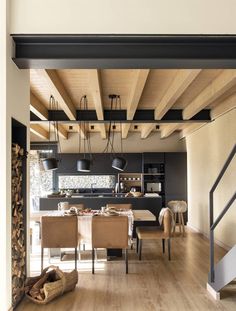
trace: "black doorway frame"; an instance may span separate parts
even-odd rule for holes
[[[15,48],[13,60],[20,69],[40,68],[45,69],[73,69],[82,68],[86,69],[93,68],[99,69],[118,68],[143,69],[141,68],[156,69],[160,68],[167,69],[205,68],[218,69],[236,69],[236,35],[110,35],[106,34],[102,35],[82,35],[28,34],[12,34]]]

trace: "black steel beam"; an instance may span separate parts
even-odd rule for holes
[[[201,111],[189,120],[183,120],[182,115],[183,110],[177,109],[170,109],[164,116],[161,120],[155,120],[154,116],[155,112],[154,110],[136,110],[133,120],[127,120],[126,110],[104,110],[104,120],[98,120],[97,115],[95,110],[76,110],[76,120],[71,121],[67,116],[64,111],[61,110],[57,111],[49,110],[48,114],[49,116],[49,121],[56,121],[65,123],[70,122],[75,122],[84,121],[94,123],[107,123],[111,121],[114,122],[131,123],[129,122],[142,123],[176,123],[207,122],[211,122],[210,114],[210,110],[206,109]],[[41,121],[36,115],[31,112],[30,117],[31,122],[48,122],[46,121]]]
[[[30,68],[61,69],[60,68],[122,68],[197,68],[232,68],[236,68],[236,35],[19,35],[11,34],[15,44],[15,54],[13,58],[18,67],[23,69]]]

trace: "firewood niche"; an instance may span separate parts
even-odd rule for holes
[[[25,227],[26,223],[25,218],[23,190],[23,164],[25,156],[24,149],[14,142],[12,145],[12,306],[15,307],[24,295],[24,287],[26,276],[26,229]]]

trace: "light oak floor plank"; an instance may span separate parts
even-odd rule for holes
[[[145,241],[143,244],[143,261],[138,261],[135,250],[130,251],[129,258],[129,274],[125,275],[125,267],[124,262],[119,260],[106,262],[101,260],[102,252],[98,257],[97,270],[93,276],[90,271],[83,270],[83,264],[79,263],[79,281],[75,291],[68,293],[45,306],[37,306],[25,299],[18,307],[16,311],[36,311],[40,310],[51,311],[114,311],[187,311],[191,310],[195,311],[236,310],[236,282],[229,285],[222,293],[223,299],[219,301],[215,301],[208,293],[206,289],[207,278],[209,267],[209,245],[208,240],[204,238],[199,234],[188,230],[185,237],[177,237],[172,240],[172,260],[169,262],[166,255],[162,255],[161,243],[157,241]],[[216,245],[216,258],[219,259],[225,254],[224,250]],[[91,264],[90,260],[86,264]]]

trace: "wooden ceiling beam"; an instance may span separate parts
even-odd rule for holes
[[[139,69],[134,71],[134,79],[128,100],[127,115],[127,120],[133,120],[133,118],[138,107],[139,102],[145,86],[150,70],[148,69]],[[122,125],[122,137],[123,139],[127,138],[131,123],[127,123]]]
[[[62,126],[64,125],[58,124],[58,133],[60,136],[61,137],[64,139],[68,139],[68,134],[67,130]]]
[[[30,132],[31,132],[39,137],[44,139],[49,140],[49,132],[39,125],[37,124],[31,124],[30,127]]]
[[[161,136],[162,140],[164,138],[170,137],[169,136],[181,126],[181,124],[176,123],[174,124],[170,124],[165,126],[161,126]]]
[[[47,119],[48,121],[48,111],[47,109],[39,99],[31,92],[30,95],[30,111],[31,111],[42,120],[46,121]],[[68,133],[64,127],[60,124],[58,124],[58,133],[63,139],[67,139],[68,137]],[[51,122],[51,124],[55,131],[55,128],[53,124],[53,122]]]
[[[86,133],[78,123],[77,128],[77,130],[81,136],[82,139],[86,139],[87,138],[87,134]]]
[[[208,123],[194,123],[196,124],[192,124],[186,125],[186,127],[181,131],[180,135],[180,139],[186,138],[186,137],[199,129],[206,124]]]
[[[128,102],[127,113],[127,120],[132,120],[136,111],[137,108],[142,94],[148,77],[150,70],[148,69],[137,69],[139,70],[135,70],[134,75],[135,75],[133,83],[132,82],[132,87],[130,91],[129,97],[127,101]]]
[[[30,111],[31,111],[38,117],[42,120],[48,120],[48,111],[47,109],[39,99],[31,92],[30,95]]]
[[[155,128],[156,124],[154,123],[148,123],[150,124],[146,124],[142,126],[141,133],[141,139],[146,139]]]
[[[236,109],[236,94],[233,95],[227,98],[223,102],[219,104],[214,108],[211,111],[211,116],[212,120],[213,120],[223,115],[233,109]]]
[[[126,139],[128,135],[130,129],[131,123],[124,123],[126,124],[122,124],[122,139]]]
[[[199,74],[201,71],[201,69],[182,69],[184,70],[179,70],[177,74],[173,80],[171,84],[158,105],[155,110],[155,119],[158,120],[162,119],[163,117],[166,113],[174,104],[177,100],[185,91],[194,80]]]
[[[103,106],[102,98],[101,79],[100,70],[94,69],[90,70],[89,71],[89,83],[92,96],[94,101],[95,107],[96,112],[98,120],[102,120],[104,119]],[[102,139],[106,139],[106,131],[105,124],[100,124],[99,127]]]
[[[225,70],[217,77],[198,95],[183,111],[183,119],[187,120],[191,118],[222,95],[235,85],[236,85],[236,71],[234,70]]]
[[[76,120],[76,109],[67,91],[55,70],[37,70],[37,73],[46,79],[47,82],[50,90],[52,94],[58,102],[60,107],[62,108],[70,120]]]

